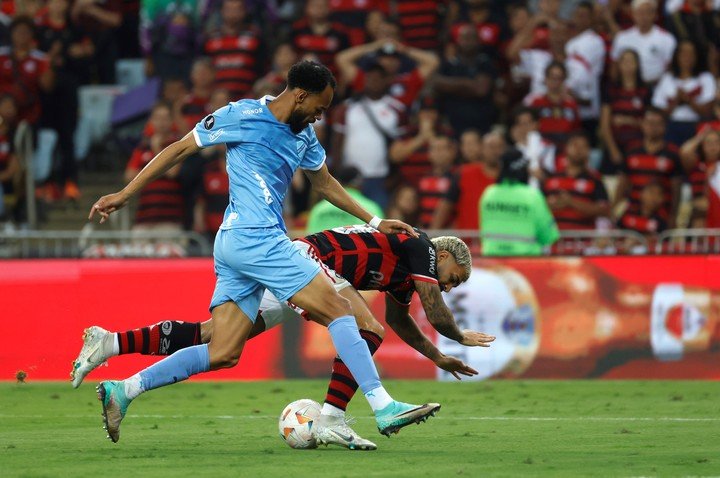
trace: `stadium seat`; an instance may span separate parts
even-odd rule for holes
[[[121,59],[116,62],[116,79],[118,84],[130,89],[143,85],[146,81],[145,70],[145,63],[143,59]]]
[[[92,85],[79,88],[79,119],[75,135],[75,157],[79,160],[84,158],[88,153],[93,142],[100,140],[110,129],[113,104],[115,98],[126,91],[127,87],[120,85]]]

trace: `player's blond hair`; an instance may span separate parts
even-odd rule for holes
[[[472,258],[471,253],[467,244],[457,237],[451,236],[439,236],[441,237],[432,238],[431,240],[437,251],[447,251],[453,256],[457,264],[464,268],[469,279],[472,267]]]

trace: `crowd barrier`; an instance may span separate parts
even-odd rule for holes
[[[491,348],[466,348],[437,335],[430,326],[416,298],[410,310],[420,327],[444,353],[460,357],[481,372],[477,378],[553,378],[720,379],[720,274],[720,257],[709,255],[571,258],[476,259],[470,280],[444,297],[460,326],[497,335]],[[83,328],[96,324],[111,330],[125,330],[166,320],[201,321],[209,317],[208,305],[214,286],[212,260],[205,258],[189,259],[60,260],[0,261],[0,306],[6,339],[0,351],[0,380],[13,380],[18,370],[27,373],[27,380],[68,380],[71,363],[80,349]],[[263,379],[287,377],[324,377],[329,371],[334,352],[326,329],[298,318],[249,342],[238,367],[204,375],[200,379]],[[450,378],[405,344],[386,326],[386,339],[375,358],[383,377],[445,379]],[[158,359],[134,355],[115,358],[89,376],[92,380],[126,377]],[[372,291],[365,296],[376,316],[384,323],[384,294]]]

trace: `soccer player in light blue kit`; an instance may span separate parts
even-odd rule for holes
[[[298,167],[305,171],[314,189],[330,202],[385,233],[405,232],[416,235],[410,226],[401,222],[373,217],[354,200],[329,173],[325,161],[325,153],[310,124],[321,117],[331,104],[336,84],[330,70],[316,63],[303,61],[290,68],[287,88],[277,97],[233,102],[208,116],[183,138],[164,149],[121,191],[101,197],[90,209],[89,219],[99,213],[101,224],[147,184],[204,147],[223,143],[227,144],[227,166],[230,183],[230,201],[214,244],[214,264],[217,282],[210,306],[214,327],[210,343],[180,350],[126,380],[101,382],[97,389],[109,438],[118,442],[120,424],[131,401],[143,392],[184,380],[193,375],[236,365],[253,326],[264,290],[268,289],[281,301],[288,300],[310,313],[314,320],[328,327],[336,351],[355,377],[375,414],[379,432],[388,435],[409,424],[423,421],[440,408],[439,404],[412,405],[393,400],[382,386],[367,346],[360,335],[348,301],[337,293],[316,262],[298,250],[286,235],[281,206],[294,172]],[[315,438],[324,443],[343,441],[330,427],[316,427]],[[374,449],[372,442],[366,446],[359,444],[358,449]]]

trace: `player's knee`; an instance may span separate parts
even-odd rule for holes
[[[239,350],[233,347],[212,347],[212,341],[209,348],[210,362],[210,368],[214,370],[224,368],[233,368],[239,361],[242,349]]]

